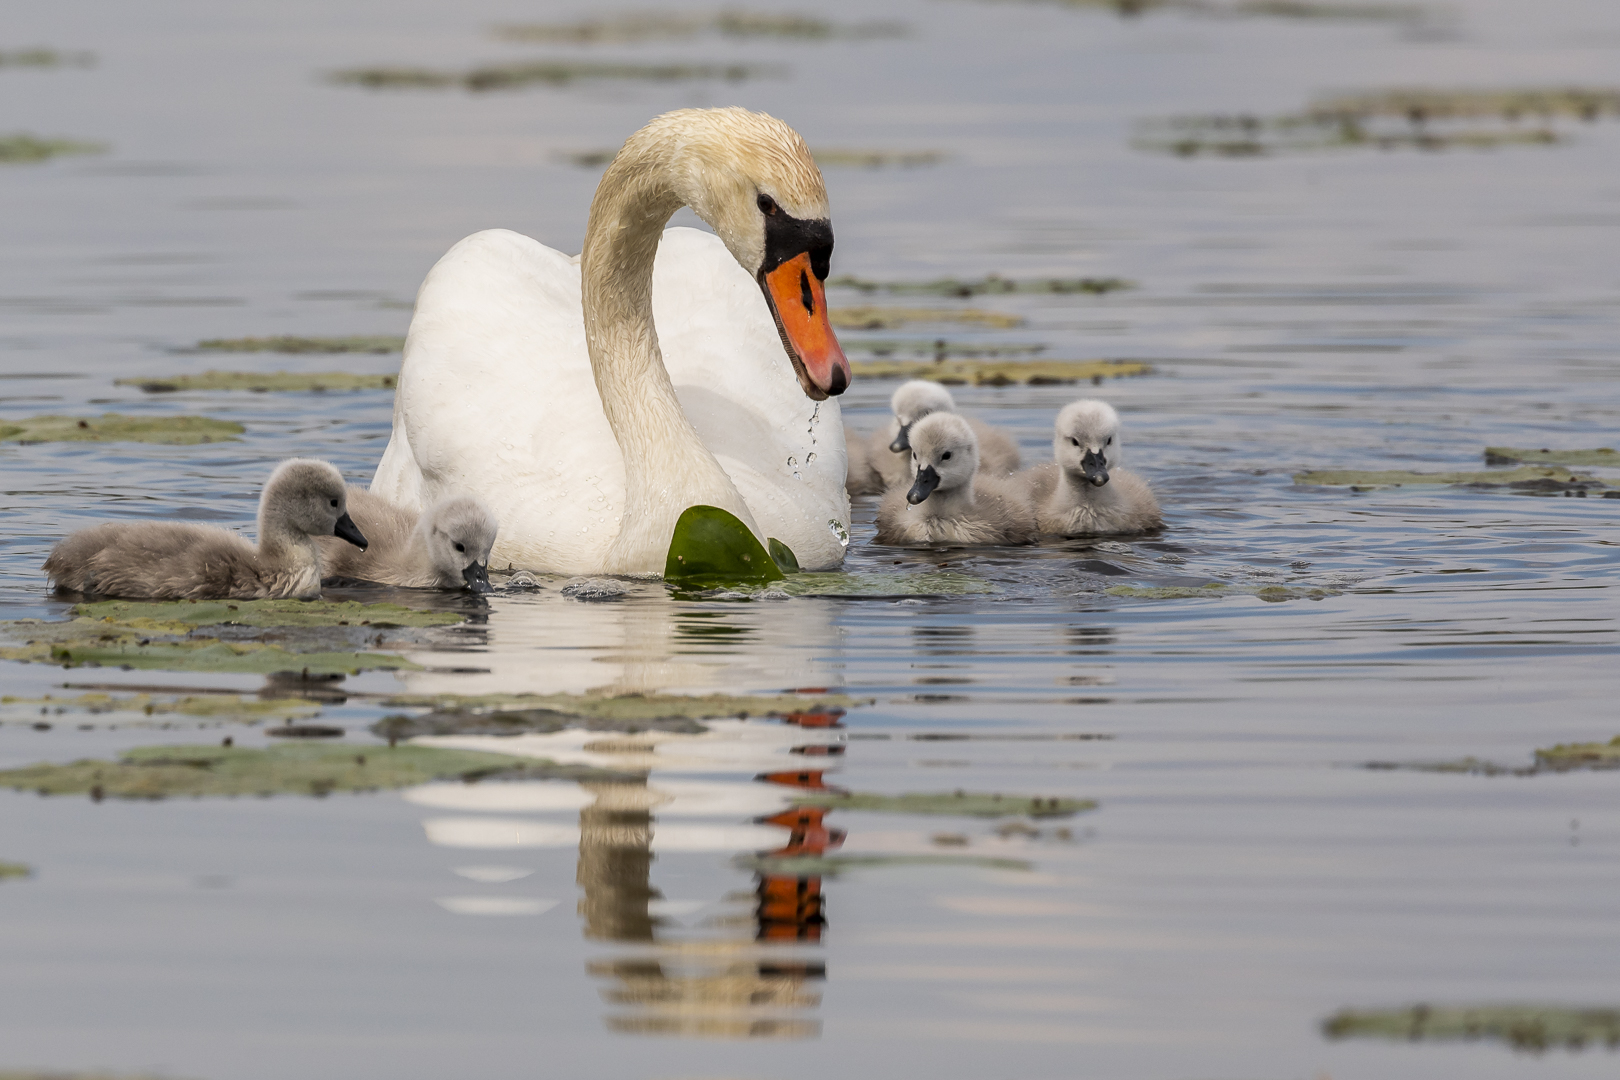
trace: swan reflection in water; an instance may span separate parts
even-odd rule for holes
[[[823,823],[824,810],[794,806],[794,795],[825,789],[824,770],[797,767],[808,760],[821,762],[843,750],[843,734],[836,712],[793,714],[783,720],[716,721],[704,736],[664,733],[611,734],[573,731],[501,739],[510,751],[637,774],[625,778],[499,784],[429,784],[406,793],[412,803],[437,809],[484,812],[478,816],[436,817],[423,822],[430,842],[482,849],[578,845],[576,882],[582,893],[577,909],[586,940],[636,947],[634,953],[588,961],[586,973],[603,982],[602,997],[618,1009],[604,1018],[609,1029],[620,1033],[730,1039],[816,1037],[821,1022],[804,1014],[819,1005],[825,962],[804,952],[820,943],[827,924],[820,876],[756,869],[752,891],[729,891],[711,900],[671,901],[652,883],[652,867],[659,853],[727,852],[756,867],[763,856],[817,856],[839,847],[845,836]],[[435,745],[488,746],[485,736],[426,739]],[[518,812],[537,814],[577,810],[577,826],[558,818],[493,816]],[[688,926],[680,918],[700,911],[712,913]]]

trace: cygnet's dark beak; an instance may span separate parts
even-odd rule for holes
[[[914,482],[907,495],[907,502],[915,506],[926,500],[937,487],[940,482],[940,476],[932,465],[921,468],[918,472]]]
[[[493,588],[488,578],[487,563],[478,563],[474,562],[463,569],[462,576],[467,588],[475,593],[487,593],[492,592]]]
[[[1086,480],[1094,486],[1100,487],[1108,483],[1109,475],[1104,454],[1088,449],[1082,461],[1082,468]]]
[[[346,541],[364,551],[368,546],[368,541],[359,530],[350,516],[345,512],[335,523],[333,535]]]
[[[901,424],[897,435],[888,448],[895,453],[901,453],[909,451],[910,447],[909,436],[909,429],[911,425]]]

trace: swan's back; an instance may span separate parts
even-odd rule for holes
[[[311,583],[307,574],[263,564],[254,545],[239,535],[218,527],[189,523],[106,523],[76,532],[56,545],[43,567],[57,588],[115,597],[153,599],[269,598],[318,593],[318,579]]]

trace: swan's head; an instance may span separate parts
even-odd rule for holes
[[[422,520],[429,555],[435,571],[442,581],[461,581],[474,592],[492,592],[488,577],[488,559],[497,533],[497,522],[493,513],[479,500],[463,496],[455,496],[440,501],[429,507]]]
[[[1121,456],[1120,423],[1118,415],[1111,406],[1101,400],[1087,399],[1071,403],[1060,411],[1055,424],[1054,457],[1065,473],[1099,488],[1108,482],[1110,469],[1118,466]]]
[[[368,543],[347,512],[346,485],[337,469],[324,461],[296,458],[285,461],[274,470],[261,496],[259,515],[261,539],[267,531],[291,532],[308,536],[336,536],[364,550]]]
[[[898,427],[898,433],[888,448],[895,453],[903,453],[910,449],[910,429],[917,421],[930,414],[938,412],[955,412],[954,398],[943,385],[925,380],[911,380],[901,385],[891,397],[891,405]]]
[[[737,108],[674,111],[656,119],[626,144],[626,151],[645,138],[662,144],[674,169],[678,194],[716,233],[743,268],[758,281],[805,394],[815,401],[841,394],[851,382],[851,371],[828,318],[824,286],[834,242],[824,181],[802,138],[790,126],[768,115]]]
[[[913,505],[923,502],[936,490],[947,493],[971,485],[978,468],[978,449],[977,438],[966,420],[952,412],[936,412],[915,422],[910,433],[914,481],[906,500]]]

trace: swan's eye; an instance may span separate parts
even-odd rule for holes
[[[455,550],[459,553],[465,553],[465,549],[464,544],[460,543],[455,543]]]
[[[941,461],[950,460],[952,456],[952,452],[947,451],[941,455]]]
[[[335,498],[330,500],[331,507],[336,508],[339,506],[339,500]]]
[[[778,207],[775,201],[768,195],[761,193],[757,199],[757,205],[761,212],[768,216],[773,216],[778,212]]]
[[[1071,444],[1076,447],[1079,447],[1079,442],[1077,438],[1071,437],[1070,440]]]

